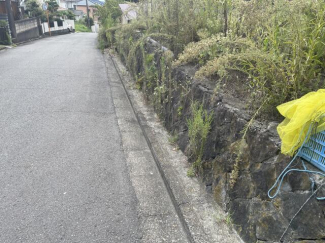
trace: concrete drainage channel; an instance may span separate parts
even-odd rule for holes
[[[232,229],[227,216],[200,184],[197,180],[186,176],[188,165],[186,157],[168,142],[168,134],[159,121],[152,108],[146,104],[140,91],[133,88],[134,83],[123,65],[118,58],[106,51],[104,55],[116,113],[128,166],[130,178],[138,200],[138,213],[142,231],[141,242],[229,242],[233,243],[242,242],[238,235]]]

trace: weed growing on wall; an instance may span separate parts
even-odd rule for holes
[[[258,115],[261,111],[264,105],[268,103],[268,99],[265,99],[259,108],[258,108],[244,128],[241,132],[242,134],[242,138],[238,141],[236,143],[236,158],[233,170],[232,171],[230,177],[230,186],[232,189],[235,185],[237,181],[239,175],[240,167],[240,163],[243,159],[245,152],[248,148],[248,146],[246,142],[246,136],[250,128]]]
[[[200,172],[201,168],[201,163],[206,142],[207,137],[211,127],[211,123],[213,118],[213,113],[209,114],[206,110],[203,109],[203,105],[199,105],[196,101],[191,106],[191,118],[187,120],[190,151],[191,153],[191,157],[195,159],[192,167],[196,172]]]

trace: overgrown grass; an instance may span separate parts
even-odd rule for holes
[[[104,23],[105,32],[102,36],[107,39],[107,44],[117,48],[125,60],[134,59],[136,52],[146,40],[145,36],[152,36],[173,51],[177,58],[173,65],[182,65],[188,63],[194,63],[200,68],[196,74],[197,78],[207,77],[216,81],[216,86],[222,80],[226,82],[232,82],[230,72],[234,70],[245,74],[247,78],[243,82],[243,86],[250,88],[246,91],[251,93],[251,103],[259,107],[261,102],[267,99],[268,103],[264,105],[264,111],[271,117],[275,114],[277,105],[290,100],[300,97],[308,92],[324,87],[325,59],[325,2],[314,0],[276,0],[270,1],[252,0],[248,1],[240,0],[144,0],[139,3],[137,20],[126,26],[118,26],[118,18],[121,14],[116,7],[120,0],[107,0],[107,6],[100,10],[104,15],[100,17]]]
[[[229,77],[228,73],[232,70],[237,70],[247,75],[246,85],[250,87],[250,91],[257,108],[266,98],[268,102],[264,107],[264,111],[274,115],[276,106],[286,101],[298,98],[308,92],[324,87],[325,55],[325,2],[310,0],[298,0],[288,1],[284,0],[264,1],[254,0],[247,2],[234,0],[228,1],[229,5],[226,10],[228,16],[226,24],[224,16],[219,15],[228,31],[215,35],[209,30],[200,42],[189,43],[174,65],[179,65],[193,62],[200,65],[200,70],[196,73],[196,77],[215,77],[219,78]]]
[[[91,29],[89,28],[84,24],[78,21],[75,21],[75,31],[78,32],[91,32]]]

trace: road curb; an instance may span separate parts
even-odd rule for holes
[[[186,172],[189,165],[186,157],[182,152],[178,151],[168,142],[168,135],[165,129],[160,123],[158,119],[154,119],[155,113],[145,102],[140,103],[143,99],[142,92],[128,88],[131,93],[130,101],[133,105],[136,113],[143,128],[148,143],[152,150],[153,155],[157,158],[162,175],[167,183],[175,204],[179,211],[178,214],[181,215],[183,227],[187,228],[190,233],[192,238],[190,242],[214,242],[235,243],[243,242],[235,231],[226,222],[227,216],[224,212],[214,201],[211,194],[207,194],[204,188],[196,178],[187,178]],[[118,58],[114,59],[118,63],[117,68],[120,76],[125,76],[126,71]],[[121,78],[124,83],[124,87],[134,84],[129,76],[127,81]],[[123,71],[118,68],[119,64]]]
[[[106,66],[113,65],[116,71],[116,76],[112,73],[108,73],[112,80],[119,80],[112,82],[112,94],[120,127],[124,150],[127,158],[131,180],[137,195],[139,202],[139,215],[144,233],[144,242],[186,242],[195,243],[177,202],[167,181],[162,169],[139,117],[134,107],[114,59],[106,52],[107,58],[112,62]],[[129,118],[132,124],[123,124],[128,123]],[[151,177],[155,178],[153,181]]]

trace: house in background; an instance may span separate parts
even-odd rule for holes
[[[89,16],[90,17],[95,21],[93,22],[98,22],[98,16],[95,14],[97,10],[95,7],[96,6],[103,6],[104,4],[104,2],[97,0],[88,0]],[[76,3],[75,2],[74,9],[78,11],[82,11],[86,17],[87,15],[87,9],[86,0],[83,0]]]
[[[73,9],[72,12],[74,13],[76,21],[77,20],[79,20],[86,16],[84,12],[81,10],[77,10]]]
[[[14,20],[17,20],[21,19],[21,13],[19,7],[20,7],[20,3],[19,0],[11,0],[11,5],[14,17]],[[0,15],[7,15],[6,6],[5,0],[0,0]]]
[[[75,5],[79,0],[57,0],[57,1],[59,5],[62,9],[66,9],[73,10]]]
[[[137,18],[137,12],[135,10],[134,6],[133,6],[129,4],[119,4],[119,6],[122,12],[121,21],[122,24],[126,24],[131,22],[132,20]]]
[[[59,6],[59,11],[72,10],[74,9],[74,4],[81,0],[56,0]],[[20,6],[26,8],[26,1],[28,0],[21,0]],[[48,0],[37,0],[40,6]]]

